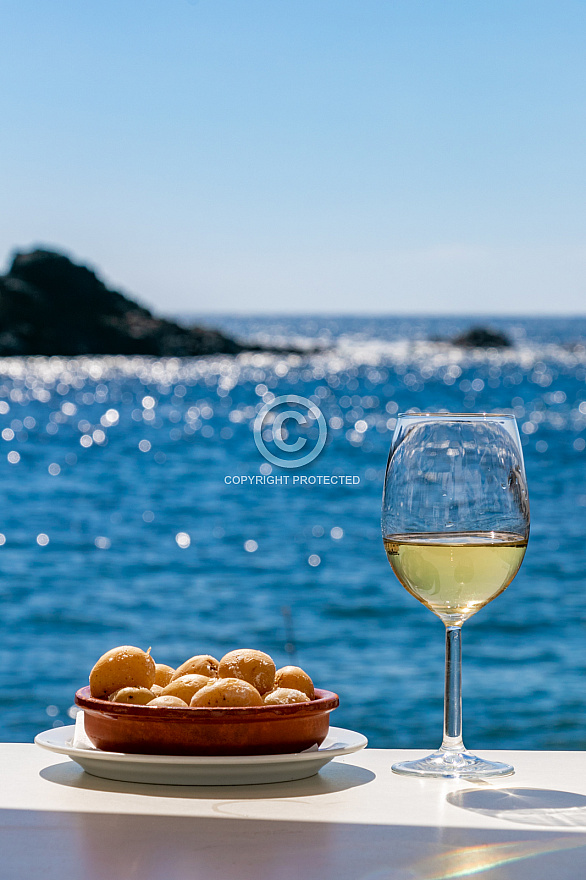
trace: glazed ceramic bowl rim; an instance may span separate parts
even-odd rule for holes
[[[335,709],[339,704],[339,696],[331,691],[315,688],[316,697],[309,702],[245,707],[155,707],[144,705],[117,703],[92,697],[88,685],[76,691],[75,704],[84,710],[115,718],[129,717],[153,721],[178,721],[187,722],[210,721],[231,718],[236,721],[267,720],[272,717],[310,715]]]

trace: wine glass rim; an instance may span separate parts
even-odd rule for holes
[[[507,419],[516,421],[514,414],[497,412],[498,413],[462,413],[440,412],[403,412],[397,414],[397,419],[404,418],[420,418],[449,419],[486,420]]]

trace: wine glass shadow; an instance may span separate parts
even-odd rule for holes
[[[514,823],[563,827],[586,827],[586,796],[577,793],[557,790],[530,788],[518,788],[484,789],[468,789],[450,793],[446,798],[447,802],[454,806],[484,815]]]

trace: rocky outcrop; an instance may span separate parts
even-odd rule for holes
[[[451,340],[452,344],[463,347],[474,348],[494,348],[511,347],[511,342],[505,334],[484,327],[478,326],[471,329],[459,335]]]
[[[217,331],[196,327],[184,327],[172,321],[156,317],[150,311],[122,294],[107,287],[91,269],[74,263],[66,256],[47,250],[35,250],[28,253],[16,253],[8,274],[0,277],[0,356],[17,355],[61,355],[65,356],[119,354],[127,355],[190,356],[217,354],[235,354],[258,347],[247,347]]]

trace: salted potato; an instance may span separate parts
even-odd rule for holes
[[[310,698],[300,690],[286,687],[279,687],[264,696],[264,705],[278,705],[296,703],[310,702]]]
[[[190,707],[231,707],[238,706],[242,707],[263,705],[262,697],[253,685],[240,679],[234,678],[222,678],[211,681],[192,696]]]
[[[118,690],[109,696],[110,701],[118,703],[131,703],[140,705],[144,705],[150,702],[155,697],[154,693],[149,689],[141,687],[126,687]]]
[[[150,701],[147,705],[154,708],[159,707],[169,707],[188,708],[188,704],[183,700],[176,696],[170,695],[161,695]]]
[[[210,682],[210,678],[206,676],[194,674],[189,674],[173,680],[164,688],[161,696],[176,696],[183,700],[188,704],[195,693],[205,686]]]
[[[282,688],[295,689],[304,693],[311,701],[314,697],[314,687],[311,677],[302,669],[295,666],[285,666],[276,671],[274,686],[277,688]]]
[[[176,679],[188,674],[196,674],[214,678],[218,676],[219,661],[210,655],[196,655],[184,662],[173,674],[172,679]]]
[[[224,655],[219,665],[219,678],[231,678],[240,679],[252,685],[261,695],[273,689],[276,668],[272,658],[266,653],[251,649],[238,649]]]
[[[155,664],[155,684],[164,688],[170,682],[173,677],[175,672],[174,668],[165,664]]]
[[[143,688],[149,689],[155,680],[155,663],[149,652],[133,646],[120,646],[109,651],[101,656],[91,671],[89,679],[91,696],[95,698],[106,699],[116,691],[126,687]]]

